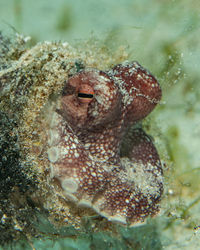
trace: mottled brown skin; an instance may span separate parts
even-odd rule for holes
[[[50,131],[52,139],[50,144],[49,159],[51,163],[52,176],[59,180],[66,196],[71,199],[79,206],[84,206],[93,208],[98,213],[104,216],[109,220],[123,223],[132,224],[139,221],[143,221],[146,216],[156,214],[158,210],[157,204],[160,199],[163,190],[162,177],[162,169],[158,153],[151,140],[142,129],[136,129],[132,131],[131,140],[128,150],[122,159],[120,156],[121,147],[124,136],[132,125],[144,118],[152,111],[161,98],[161,89],[158,83],[154,77],[140,65],[136,62],[119,64],[107,73],[92,69],[85,70],[78,73],[71,77],[66,83],[60,103],[55,113]],[[142,184],[138,180],[138,175],[141,180]]]
[[[133,100],[130,104],[125,107],[126,119],[126,122],[136,122],[142,119],[148,115],[152,111],[156,105],[160,101],[162,94],[161,89],[157,81],[153,75],[136,62],[128,63],[123,65],[119,65],[115,66],[111,72],[111,76],[112,74],[118,82],[119,80],[123,81],[125,89],[130,93],[133,98]]]

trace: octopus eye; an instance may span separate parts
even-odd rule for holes
[[[79,99],[80,98],[93,98],[93,94],[81,93],[80,91],[78,94]]]
[[[94,95],[94,91],[92,87],[91,86],[86,84],[82,84],[78,89],[77,94],[77,96],[80,102],[85,103],[90,103],[93,99]]]

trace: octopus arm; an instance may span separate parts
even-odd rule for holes
[[[125,116],[127,122],[136,122],[142,119],[148,115],[154,108],[160,100],[162,95],[162,92],[159,84],[155,77],[147,70],[143,68],[140,64],[134,61],[135,62],[119,64],[113,68],[110,74],[114,76],[115,80],[124,96],[124,102],[126,109],[126,118]]]

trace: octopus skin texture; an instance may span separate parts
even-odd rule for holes
[[[95,69],[84,69],[74,74],[67,80],[60,99],[56,102],[50,124],[48,146],[48,158],[50,162],[51,178],[56,179],[59,183],[66,198],[72,201],[79,207],[89,207],[110,221],[121,223],[127,225],[133,225],[138,222],[143,222],[146,217],[155,215],[159,210],[158,206],[163,190],[162,166],[156,149],[150,137],[136,124],[148,115],[160,101],[162,93],[159,84],[155,78],[137,62],[126,62],[118,65],[106,72]]]

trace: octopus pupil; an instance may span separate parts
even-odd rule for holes
[[[83,98],[93,98],[93,94],[92,94],[78,93],[78,97]]]

